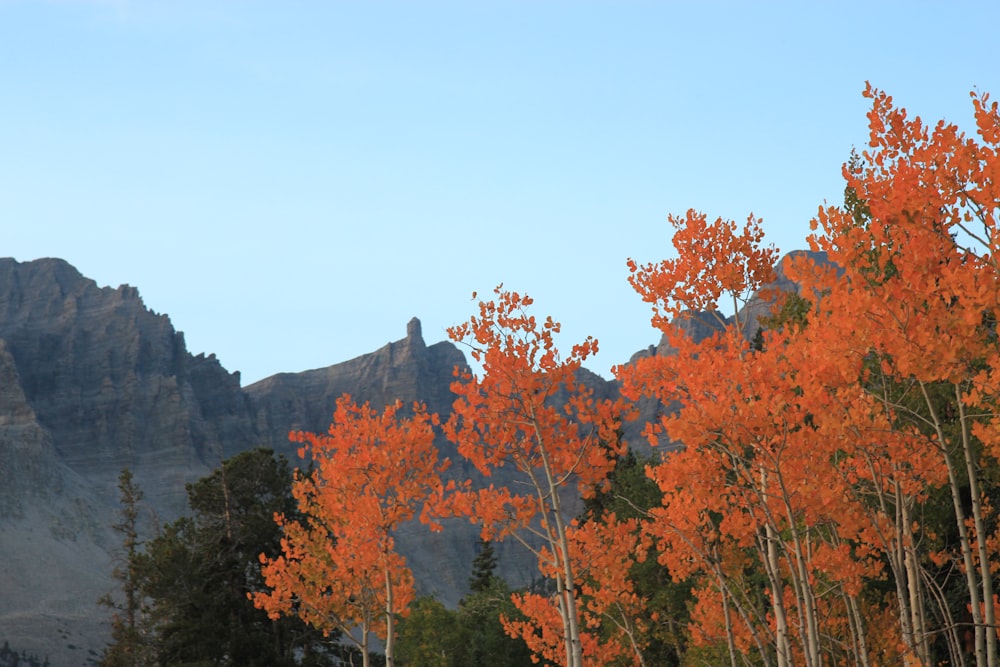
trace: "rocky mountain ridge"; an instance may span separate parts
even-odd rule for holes
[[[425,402],[431,411],[449,414],[454,367],[466,365],[465,357],[450,341],[425,345],[417,318],[407,323],[406,336],[371,353],[333,366],[297,373],[280,373],[242,389],[238,373],[227,372],[213,355],[191,355],[167,316],[147,309],[134,286],[99,287],[62,259],[42,259],[24,263],[0,258],[0,557],[7,566],[0,571],[0,641],[8,640],[12,647],[50,658],[53,667],[84,665],[97,655],[107,638],[106,611],[95,604],[99,597],[114,589],[111,575],[119,541],[111,529],[117,509],[117,477],[122,467],[130,468],[158,522],[173,519],[185,510],[185,484],[204,476],[230,455],[257,446],[269,446],[298,463],[287,437],[289,430],[326,431],[336,398],[345,393],[378,406],[394,400]],[[426,591],[454,604],[464,593],[477,533],[466,521],[442,533],[431,534],[422,526],[403,527],[397,539],[419,581],[433,582]],[[500,545],[501,573],[515,585],[529,582],[535,564],[517,549]],[[584,379],[600,397],[618,392],[615,383],[583,370]],[[449,475],[464,479],[475,472],[441,442],[442,454],[455,462]],[[710,333],[711,323],[690,322],[695,336]],[[663,342],[635,355],[669,354]],[[646,419],[655,415],[656,405],[642,405]]]

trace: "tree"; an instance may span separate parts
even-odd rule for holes
[[[524,642],[507,634],[501,622],[501,617],[518,618],[519,614],[511,599],[512,591],[502,579],[492,577],[486,588],[472,592],[461,600],[457,609],[449,609],[432,597],[419,597],[412,606],[408,615],[400,621],[397,648],[397,664],[403,667],[423,667],[434,665],[441,667],[522,667],[532,663],[532,653]]]
[[[849,187],[863,205],[863,217],[834,207],[821,209],[813,227],[812,247],[826,251],[843,269],[841,277],[824,276],[812,283],[830,293],[820,314],[837,324],[830,336],[831,354],[862,356],[870,362],[862,385],[897,430],[913,436],[911,451],[932,460],[947,481],[930,483],[943,486],[950,492],[957,545],[952,557],[966,579],[967,606],[974,629],[974,659],[977,666],[998,664],[996,604],[994,580],[995,552],[989,548],[991,515],[985,471],[998,461],[997,368],[1000,361],[995,324],[998,308],[997,221],[1000,199],[997,171],[1000,160],[1000,114],[987,95],[972,95],[979,140],[966,137],[956,126],[940,121],[932,129],[894,105],[891,97],[869,85],[864,94],[871,100],[869,149],[843,171]],[[909,631],[915,651],[926,654],[918,645],[931,630],[922,627],[920,609],[912,609]],[[911,528],[902,527],[910,562],[918,560]]]
[[[8,642],[4,641],[3,646],[0,646],[0,667],[49,667],[50,664],[47,658],[43,660],[34,655],[23,651],[19,653],[15,650],[11,649]]]
[[[303,444],[299,455],[310,454],[314,470],[308,475],[296,473],[293,489],[301,518],[279,513],[275,518],[283,533],[279,555],[260,554],[268,590],[254,593],[253,602],[273,619],[291,614],[326,633],[342,631],[360,646],[366,667],[369,663],[369,638],[373,631],[385,641],[386,665],[393,667],[395,655],[396,619],[406,611],[414,596],[413,577],[402,556],[396,552],[393,532],[400,524],[412,520],[428,498],[440,492],[440,475],[449,463],[439,461],[434,441],[436,416],[428,414],[422,405],[414,405],[410,416],[401,416],[402,403],[389,404],[380,414],[367,403],[359,407],[346,395],[338,400],[332,423],[326,434],[295,432],[290,437]]]
[[[480,538],[479,543],[479,550],[472,564],[472,571],[469,583],[470,590],[474,593],[478,593],[489,589],[495,577],[495,572],[497,565],[497,559],[495,551],[490,541]]]
[[[448,331],[452,340],[469,345],[473,359],[482,364],[482,376],[460,371],[452,390],[458,396],[443,431],[463,455],[487,478],[500,470],[518,479],[513,485],[473,489],[470,484],[450,486],[450,494],[441,507],[443,512],[466,517],[481,525],[483,540],[515,539],[538,556],[541,571],[555,583],[554,613],[550,614],[530,595],[515,596],[519,609],[548,631],[554,623],[562,645],[561,659],[546,653],[546,658],[573,667],[583,665],[583,628],[575,592],[578,581],[570,551],[570,520],[563,508],[563,495],[576,489],[587,495],[606,478],[623,446],[616,436],[617,412],[611,402],[598,402],[574,377],[584,359],[597,351],[597,342],[590,338],[573,348],[569,357],[562,360],[552,338],[561,328],[551,317],[540,323],[526,311],[533,299],[497,287],[496,300],[479,302],[479,315]]]
[[[141,577],[138,570],[141,542],[139,534],[140,505],[143,495],[136,483],[130,469],[124,468],[119,475],[120,519],[113,527],[122,537],[123,554],[114,569],[113,576],[120,583],[123,600],[119,601],[109,595],[102,597],[100,603],[113,609],[111,632],[111,642],[105,649],[99,663],[103,667],[135,667],[148,664],[150,659],[150,650],[144,614],[144,599],[141,589]]]
[[[731,664],[753,650],[763,664],[873,664],[892,659],[904,664],[966,663],[958,612],[969,615],[975,665],[997,665],[995,572],[997,535],[992,474],[1000,452],[1000,349],[995,324],[1000,299],[996,223],[1000,208],[1000,114],[987,95],[973,95],[979,141],[942,122],[931,129],[894,106],[890,97],[869,87],[870,148],[843,167],[849,190],[844,207],[820,208],[810,247],[826,252],[833,266],[798,260],[784,267],[810,299],[786,302],[778,325],[748,344],[740,303],[766,281],[770,254],[758,246],[763,234],[752,217],[743,229],[693,213],[673,219],[678,259],[640,267],[631,262],[632,284],[654,308],[654,321],[677,353],[649,358],[617,371],[629,396],[649,395],[680,408],[647,431],[652,442],[684,443],[649,471],[664,495],[645,525],[674,579],[694,581],[693,644],[725,646]],[[705,341],[691,341],[675,323],[693,310],[715,312],[721,299],[732,303],[735,319],[718,318],[719,330]],[[946,535],[934,511],[941,496],[950,497],[953,518]],[[957,579],[947,572],[958,572],[964,580],[965,603],[957,607],[949,597]],[[945,658],[934,652],[939,637],[946,646]]]
[[[687,628],[690,618],[691,586],[686,582],[674,582],[667,568],[660,564],[655,545],[646,543],[647,556],[622,565],[620,570],[631,583],[631,595],[635,596],[632,607],[634,642],[642,649],[637,657],[646,664],[666,666],[680,664],[687,647]],[[643,456],[630,449],[625,455],[619,458],[609,478],[610,484],[586,500],[580,520],[581,525],[604,522],[613,516],[617,522],[630,521],[630,528],[638,533],[646,530],[645,523],[649,518],[649,510],[661,504],[663,495],[656,483],[646,475],[646,470],[657,463],[655,456]],[[602,622],[599,630],[605,642],[619,630],[615,622]],[[635,541],[638,536],[630,536],[628,540]]]
[[[458,620],[466,630],[469,649],[467,663],[456,663],[454,667],[523,667],[531,662],[532,654],[527,645],[517,637],[512,637],[506,632],[501,619],[517,619],[522,616],[512,600],[513,592],[504,580],[493,576],[485,589],[471,592],[460,601],[458,611]]]
[[[470,593],[461,599],[456,610],[450,610],[434,598],[426,597],[418,598],[405,618],[400,621],[398,645],[398,664],[404,666],[423,667],[429,665],[444,667],[523,667],[531,662],[532,653],[524,642],[507,634],[500,618],[517,619],[523,618],[511,599],[512,592],[506,583],[494,574],[498,559],[490,541],[480,540],[478,552],[472,564],[473,574],[470,578]]]
[[[648,358],[618,371],[627,392],[636,397],[645,393],[680,408],[648,431],[655,444],[661,433],[682,446],[649,471],[663,494],[660,507],[652,509],[644,530],[658,543],[660,560],[677,580],[694,579],[693,643],[725,642],[732,664],[752,647],[764,663],[818,665],[845,652],[856,664],[864,664],[869,652],[862,641],[863,602],[860,598],[863,576],[877,574],[879,564],[852,551],[863,526],[855,500],[827,480],[830,463],[848,443],[840,423],[824,418],[836,412],[823,381],[826,368],[813,357],[817,351],[799,346],[801,329],[788,322],[783,329],[766,332],[757,346],[747,340],[746,302],[769,281],[775,250],[760,247],[763,231],[752,215],[742,229],[721,219],[709,224],[704,215],[690,212],[683,218],[670,217],[678,259],[641,267],[631,263],[633,285],[654,307],[654,318],[676,353]],[[732,303],[734,318],[721,318],[715,334],[698,342],[675,324],[695,311],[718,312],[719,301]],[[829,639],[849,634],[856,640],[849,643]]]
[[[431,597],[420,597],[413,604],[409,615],[400,622],[398,648],[398,664],[402,666],[425,667],[452,667],[471,665],[469,633],[470,629],[463,624],[459,612],[448,609],[439,601]]]
[[[291,470],[283,457],[275,457],[270,449],[253,449],[228,459],[216,471],[187,487],[190,514],[166,525],[159,536],[148,543],[139,561],[143,592],[151,602],[151,618],[155,622],[156,658],[160,664],[197,664],[227,666],[279,666],[331,664],[334,646],[295,618],[272,621],[249,601],[247,596],[264,588],[259,559],[261,553],[276,555],[280,549],[280,530],[273,520],[275,512],[294,516],[295,502],[291,494]]]

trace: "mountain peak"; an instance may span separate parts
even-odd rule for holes
[[[406,330],[407,334],[407,339],[419,339],[422,343],[422,332],[420,320],[415,316],[408,321]]]

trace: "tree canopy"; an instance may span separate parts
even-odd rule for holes
[[[267,449],[252,449],[224,461],[216,471],[187,487],[190,514],[163,526],[158,535],[146,543],[144,549],[132,554],[130,565],[142,603],[142,627],[150,633],[144,640],[144,648],[159,665],[278,666],[316,666],[334,664],[332,656],[340,651],[336,644],[294,617],[272,621],[249,600],[247,595],[265,588],[259,561],[260,553],[277,554],[280,548],[281,530],[272,517],[277,513],[295,514],[295,504],[291,492],[292,474],[287,462]],[[121,641],[116,641],[108,655],[117,655]],[[149,664],[145,659],[130,664]]]

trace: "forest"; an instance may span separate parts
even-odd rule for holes
[[[813,254],[789,254],[780,270],[798,286],[796,291],[771,290],[779,251],[765,244],[762,222],[751,214],[742,224],[692,211],[672,216],[674,257],[650,265],[629,261],[629,280],[672,350],[614,368],[622,396],[598,400],[576,377],[599,345],[592,337],[560,352],[558,321],[534,314],[531,297],[498,287],[467,321],[448,330],[481,370],[456,372],[451,415],[432,415],[421,405],[372,406],[341,397],[327,433],[292,432],[304,462],[300,470],[263,449],[241,454],[189,489],[190,512],[144,543],[137,530],[141,495],[126,470],[121,477],[123,558],[115,574],[122,590],[107,599],[115,623],[101,665],[641,665],[792,666],[881,665],[997,667],[1000,657],[994,575],[1000,570],[1000,412],[1000,236],[1000,112],[987,93],[973,93],[974,137],[943,121],[930,125],[905,113],[886,92],[868,86],[870,136],[843,166],[845,201],[819,207],[806,242]],[[416,583],[392,536],[401,524],[419,520],[435,532],[457,517],[478,524],[482,536],[467,595],[456,610],[416,593]],[[493,543],[514,539],[537,556],[537,583],[519,591],[493,576]],[[439,457],[435,439],[446,438],[487,480],[501,469],[520,480],[506,487],[441,481],[450,461]],[[631,451],[620,435],[644,400],[664,407],[646,430],[651,456]],[[695,341],[684,323],[694,317],[713,322],[712,335]],[[572,517],[564,505],[582,496],[584,511]]]

